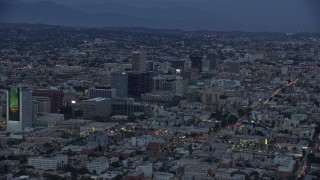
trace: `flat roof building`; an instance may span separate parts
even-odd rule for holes
[[[92,118],[96,116],[105,117],[109,116],[111,112],[111,99],[107,98],[104,98],[98,97],[96,98],[95,98],[83,101],[83,117],[86,118]]]
[[[58,155],[54,157],[33,157],[28,159],[28,164],[29,166],[33,166],[35,169],[48,170],[56,170],[60,168],[62,168],[68,164],[68,156],[66,155]]]

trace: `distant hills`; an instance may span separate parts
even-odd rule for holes
[[[58,4],[50,1],[32,2],[25,2],[10,0],[0,0],[0,22],[5,23],[37,23],[68,26],[97,27],[113,26],[132,27],[165,28],[174,29],[199,30],[225,30],[229,31],[233,30],[250,31],[270,31],[293,32],[297,31],[320,32],[320,24],[318,17],[314,17],[315,14],[309,14],[301,10],[297,9],[298,5],[293,4],[298,0],[292,0],[293,3],[284,5],[275,3],[268,4],[258,0],[261,4],[256,3],[243,5],[237,1],[225,0],[230,3],[222,1],[211,1],[216,3],[210,4],[210,7],[201,6],[197,7],[187,3],[182,6],[154,7],[131,6],[130,4],[126,4],[110,1],[106,3],[84,3],[70,6]]]
[[[3,11],[0,15],[0,22],[11,23],[39,23],[56,25],[71,26],[80,26],[99,27],[111,25],[116,26],[136,26],[145,25],[139,22],[147,22],[139,18],[131,17],[127,15],[112,13],[85,13],[68,7],[53,3],[54,2],[47,2],[25,3],[16,2],[12,3],[2,2]]]

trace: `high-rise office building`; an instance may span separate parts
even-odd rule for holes
[[[7,107],[6,109],[7,105],[7,92],[2,89],[0,89],[0,122],[5,122],[6,120],[7,110],[6,112]]]
[[[191,63],[191,67],[192,71],[198,72],[198,73],[202,71],[202,61],[203,57],[199,52],[195,52],[197,53],[194,53],[189,56]]]
[[[186,97],[188,89],[188,80],[184,79],[181,77],[177,77],[176,81],[175,82],[175,95],[178,96],[182,97]]]
[[[146,72],[131,72],[129,73],[128,74],[128,96],[136,99],[140,99],[142,94],[146,93],[151,91],[152,85],[152,80],[150,77],[150,73]]]
[[[206,56],[204,56],[202,60],[202,72],[208,72],[210,69],[210,63]]]
[[[147,61],[146,65],[148,66],[146,68],[147,72],[150,72],[154,70],[154,62],[152,61]]]
[[[22,131],[27,127],[32,127],[32,95],[31,90],[30,90],[25,87],[12,87],[8,89],[7,102],[7,131],[13,132],[18,131]]]
[[[111,75],[111,87],[116,89],[117,91],[117,97],[127,97],[128,95],[128,74],[125,72],[112,72]]]
[[[218,64],[218,60],[216,55],[212,53],[211,53],[207,55],[206,58],[206,59],[209,63],[209,70],[213,70],[217,68]]]
[[[132,71],[142,72],[146,72],[147,68],[146,67],[146,52],[143,52],[137,51],[132,53]]]
[[[34,96],[47,97],[51,99],[51,113],[58,113],[61,108],[63,105],[63,100],[64,94],[63,92],[58,90],[42,89],[37,89],[32,92],[32,96]]]
[[[153,78],[153,91],[156,92],[173,91],[175,88],[175,84],[176,76],[170,75],[158,75],[154,77]]]

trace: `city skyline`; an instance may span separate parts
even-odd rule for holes
[[[0,179],[83,180],[282,180],[305,180],[320,179],[320,16],[318,0],[0,0]]]

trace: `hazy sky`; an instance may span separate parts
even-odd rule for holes
[[[98,3],[107,3],[111,1],[114,2],[126,4],[132,6],[162,7],[167,8],[181,6],[181,7],[185,6],[195,8],[206,8],[208,9],[219,6],[226,8],[228,4],[235,5],[235,4],[239,6],[239,11],[246,9],[253,10],[252,15],[254,15],[255,11],[270,11],[277,10],[282,7],[283,11],[283,14],[286,14],[286,11],[298,11],[307,14],[309,14],[318,20],[318,23],[320,23],[320,0],[17,0],[24,2],[29,2],[50,1],[65,5],[69,5],[70,8],[74,5],[84,3],[89,3],[93,4]]]
[[[167,8],[179,6],[190,6],[194,8],[211,8],[215,6],[225,5],[232,4],[230,5],[238,4],[240,9],[247,6],[251,8],[257,8],[257,10],[264,10],[265,6],[269,8],[271,12],[273,6],[275,10],[280,7],[285,8],[283,13],[285,13],[291,9],[302,11],[307,14],[310,13],[314,13],[320,21],[320,0],[18,0],[20,1],[27,2],[50,1],[65,5],[68,5],[72,7],[72,5],[84,3],[89,3],[93,4],[98,3],[108,3],[109,1],[126,4],[133,6],[159,7],[163,7]]]
[[[286,4],[290,5],[292,3],[298,2],[302,2],[302,3],[310,6],[319,5],[319,3],[315,3],[320,1],[318,0],[21,0],[19,1],[28,2],[49,1],[56,2],[62,4],[69,4],[90,3],[105,3],[109,1],[119,2],[133,5],[137,3],[142,3],[139,5],[157,5],[166,3],[173,4],[178,4],[182,5],[186,3],[200,4],[204,5],[202,4],[210,5],[210,4],[219,2],[220,3],[237,3],[245,5],[245,4],[260,3],[265,4],[263,3],[271,4],[276,2],[282,4]]]
[[[197,9],[201,9],[200,13],[204,12],[211,15],[204,18],[209,22],[210,22],[213,17],[219,18],[220,15],[232,23],[236,23],[246,21],[249,26],[259,26],[266,24],[272,28],[282,24],[285,27],[294,24],[301,27],[307,27],[304,29],[320,29],[320,0],[17,0],[15,1],[30,2],[49,1],[68,6],[79,10],[79,4],[85,3],[96,4],[103,3],[107,5],[94,9],[87,8],[87,6],[82,6],[81,10],[99,13],[98,11],[104,11],[104,7],[108,7],[108,3],[110,1],[134,7],[146,7],[170,9],[178,7]],[[188,19],[195,14],[190,14],[183,18]],[[186,10],[179,12],[178,8],[177,13],[184,14]],[[128,12],[122,11],[120,12],[113,12],[116,13],[120,13],[124,14]],[[138,14],[128,14],[131,16],[135,16]],[[144,17],[149,19],[149,16]],[[203,20],[203,18],[198,20]],[[12,1],[14,0],[7,0]]]

